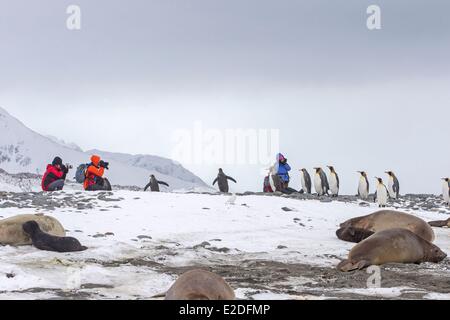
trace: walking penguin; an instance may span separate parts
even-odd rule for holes
[[[168,186],[170,185],[163,181],[158,181],[153,174],[150,177],[150,182],[145,186],[144,191],[148,191],[147,190],[150,186],[151,191],[154,192],[158,192],[160,191],[159,186],[159,184],[166,185],[164,186],[170,187]]]
[[[228,193],[229,189],[228,180],[230,180],[234,182],[235,183],[237,183],[235,179],[229,176],[225,175],[225,174],[222,169],[223,168],[219,168],[219,172],[216,178],[213,183],[214,186],[217,181],[218,183],[219,189],[221,192]]]

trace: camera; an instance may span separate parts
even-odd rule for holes
[[[109,166],[109,162],[106,162],[102,160],[99,162],[99,166],[104,168],[106,169],[110,169],[108,168]]]
[[[71,164],[67,164],[65,165],[67,169],[73,169],[73,166]]]

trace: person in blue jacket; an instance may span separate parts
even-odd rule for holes
[[[290,182],[289,172],[291,168],[287,162],[287,160],[282,153],[277,154],[278,166],[277,174],[280,178],[282,185],[282,191],[280,192],[286,193],[290,193],[297,192],[297,191],[291,188],[289,188],[289,180]]]
[[[282,153],[277,154],[278,166],[277,174],[280,178],[282,183],[283,183],[283,189],[287,188],[289,183],[290,178],[289,176],[289,172],[291,168],[287,162],[287,160]]]

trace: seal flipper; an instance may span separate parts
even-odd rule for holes
[[[431,221],[427,223],[429,224],[429,225],[433,227],[442,227],[446,225],[446,221]]]
[[[433,227],[442,227],[449,226],[450,224],[450,218],[446,220],[434,221],[432,221],[428,222],[429,225]]]
[[[370,266],[371,264],[369,261],[365,260],[361,260],[355,263],[347,259],[342,261],[337,265],[337,269],[344,272],[348,272],[351,271],[364,269],[366,267]]]

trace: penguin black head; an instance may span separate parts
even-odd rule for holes
[[[449,182],[450,179],[448,178],[443,178],[441,179],[447,182]]]
[[[387,171],[384,173],[386,173],[390,176],[394,176],[394,173],[391,171]]]
[[[320,169],[322,168],[318,167],[313,168],[315,169],[316,173],[318,173],[322,170]]]
[[[37,222],[32,220],[30,221],[25,222],[22,226],[23,229],[26,234],[31,235],[35,233],[36,231],[40,230],[40,228]]]
[[[333,166],[327,166],[331,172],[334,172],[335,171]]]
[[[151,173],[150,178],[154,178],[156,177],[152,174]]]
[[[219,173],[223,173],[223,172],[222,168],[219,168]]]
[[[382,178],[376,177],[374,178],[377,179],[378,183],[382,184],[383,182]]]
[[[365,171],[356,171],[359,173],[364,177],[368,176],[367,175]]]

